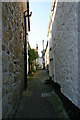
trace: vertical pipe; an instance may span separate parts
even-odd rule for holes
[[[27,2],[27,14],[28,12],[27,21],[27,31],[30,31],[30,24],[29,11],[29,0]]]
[[[24,87],[26,91],[27,88],[27,46],[26,33],[26,17],[24,12],[24,22],[25,30],[25,34],[24,47]]]
[[[26,36],[28,31],[30,31],[30,27],[29,14],[29,0],[27,0],[27,15],[26,17],[25,12],[24,13],[24,22],[25,30],[25,34],[24,47],[24,87],[26,91],[27,88],[27,41]],[[27,24],[26,22],[26,18],[27,17]]]

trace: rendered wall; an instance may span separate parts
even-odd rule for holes
[[[80,31],[78,36],[78,12],[79,14],[78,9],[78,3],[74,2],[59,2],[55,4],[57,5],[55,9],[56,9],[54,18],[53,19],[52,31],[53,49],[53,54],[55,61],[54,68],[55,66],[55,76],[54,81],[60,84],[61,86],[61,92],[70,100],[77,106],[80,108],[80,95],[79,84],[80,78],[78,78],[78,74],[80,74],[80,70],[78,69],[80,64],[79,63],[80,60],[78,59],[80,55],[79,52],[80,45],[78,41],[80,37]]]

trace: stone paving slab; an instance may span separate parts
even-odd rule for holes
[[[46,70],[41,70],[37,72],[34,76],[35,77],[28,78],[28,93],[27,95],[23,95],[21,100],[20,105],[16,114],[16,118],[54,118],[69,119],[67,114],[65,110],[62,105],[62,104],[60,100],[53,90],[53,89],[50,85],[46,84],[41,81],[43,79],[49,79],[47,72],[44,71]],[[29,95],[28,96],[29,92],[29,90],[31,94]]]

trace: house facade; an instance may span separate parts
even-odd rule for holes
[[[42,68],[45,69],[45,50],[43,49],[42,53],[41,51],[42,55]]]
[[[42,58],[39,56],[36,60],[36,65],[40,68],[44,67],[43,66],[42,62]]]
[[[57,83],[61,86],[61,91],[73,104],[79,108],[80,108],[80,86],[79,88],[80,82],[80,61],[79,63],[80,56],[79,51],[80,53],[80,19],[80,2],[60,2],[57,0],[53,0],[50,15],[49,25],[48,29],[49,47],[50,64],[49,67],[49,74],[52,78],[53,81]]]
[[[55,73],[54,75],[55,70],[53,58],[54,58],[53,49],[53,44],[52,31],[52,23],[53,25],[52,19],[54,15],[53,13],[54,13],[55,4],[54,0],[53,1],[51,7],[50,16],[48,28],[48,35],[47,33],[48,40],[49,46],[48,44],[49,48],[49,76],[51,80],[54,80]]]

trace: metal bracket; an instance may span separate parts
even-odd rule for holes
[[[26,17],[31,17],[32,13],[31,11],[29,16],[29,14],[25,15],[25,13],[29,10],[24,11],[25,18]]]

